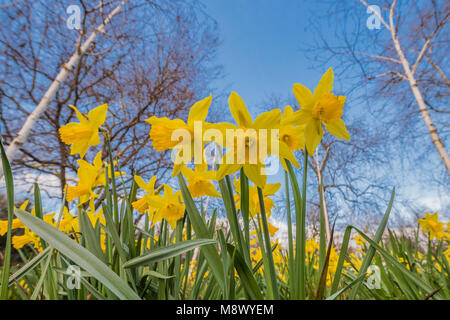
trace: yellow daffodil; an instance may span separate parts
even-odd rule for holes
[[[66,206],[63,211],[63,215],[60,219],[59,228],[59,230],[66,233],[79,232],[79,226],[78,217],[74,215],[71,214],[67,208]]]
[[[306,254],[309,259],[311,259],[313,255],[315,255],[316,252],[319,248],[319,244],[316,242],[315,238],[311,238],[311,239],[306,241],[305,246]]]
[[[79,180],[77,186],[69,186],[67,190],[67,201],[71,202],[78,198],[79,200],[79,204],[81,205],[89,201],[90,201],[90,207],[93,208],[94,204],[94,200],[99,196],[94,192],[94,188],[96,185],[97,175],[97,171],[89,167],[85,166],[81,166],[78,170],[77,175]]]
[[[281,186],[280,182],[275,184],[266,184],[262,189],[264,206],[267,217],[270,217],[272,209],[275,207],[273,200],[269,197],[274,195],[278,191]],[[261,214],[260,205],[258,191],[256,186],[249,185],[249,212],[251,217]],[[240,183],[240,179],[235,179],[234,184],[236,192],[235,196],[236,208],[239,209],[241,208],[240,199],[240,194],[241,190]]]
[[[8,220],[4,220],[0,221],[0,236],[4,236],[8,230]],[[19,229],[21,228],[25,228],[25,226],[19,219],[15,218],[12,222],[12,226],[11,230]],[[25,211],[27,206],[28,206],[29,201],[27,199],[19,208],[20,210]],[[33,215],[34,213],[34,208],[33,210]]]
[[[4,220],[0,221],[0,236],[4,236],[6,233],[8,229],[8,222],[7,220]],[[15,218],[17,219],[13,219],[12,224],[12,230],[13,230],[25,227],[24,226],[23,224],[19,219]]]
[[[24,247],[25,245],[30,244],[35,248],[39,248],[41,244],[41,241],[39,237],[34,233],[26,227],[24,229],[24,234],[20,236],[14,235],[12,238],[12,244],[15,249],[20,249]]]
[[[268,227],[268,231],[271,238],[272,238],[276,235],[274,234],[280,229],[274,226],[269,222],[267,222]],[[256,230],[250,232],[250,236],[251,236],[255,237],[250,242],[251,245],[255,245],[256,244],[258,240],[256,236]]]
[[[153,223],[160,221],[164,219],[168,222],[173,229],[175,229],[177,221],[183,218],[185,210],[185,205],[180,201],[181,197],[181,191],[173,192],[173,189],[169,185],[164,185],[164,196],[156,195],[150,197],[150,206],[156,209],[153,218]]]
[[[226,135],[227,139],[234,139],[233,147],[228,150],[222,160],[217,175],[219,180],[226,176],[234,173],[242,168],[249,179],[259,187],[263,188],[266,183],[267,178],[265,172],[265,158],[269,155],[273,155],[278,156],[282,159],[289,159],[295,166],[299,166],[292,152],[285,142],[276,140],[278,148],[273,144],[274,140],[272,134],[272,130],[278,130],[281,119],[281,111],[277,109],[262,113],[253,121],[242,98],[237,93],[232,92],[229,98],[229,104],[231,113],[238,126],[230,125],[226,130],[232,129],[235,133],[233,137]]]
[[[54,220],[55,214],[53,213],[51,214],[47,214],[43,216],[43,220],[47,223],[55,227],[56,227],[56,223],[55,218]]]
[[[157,178],[157,176],[153,176],[148,183],[145,183],[143,179],[139,176],[135,175],[135,181],[139,187],[143,190],[147,192],[142,198],[133,202],[132,205],[139,213],[143,214],[147,212],[153,213],[154,209],[151,209],[150,204],[150,197],[155,195],[155,191],[154,189]]]
[[[86,211],[86,213],[91,222],[91,224],[95,227],[97,223],[99,223],[105,226],[106,226],[106,221],[103,214],[103,210],[101,207],[98,211],[98,212],[91,210]]]
[[[112,174],[110,165],[105,165],[101,158],[101,152],[99,152],[95,158],[92,165],[84,160],[78,160],[79,170],[78,168],[77,174],[79,181],[77,186],[69,186],[67,192],[67,201],[71,202],[78,198],[80,205],[90,201],[89,205],[91,210],[94,210],[94,200],[99,196],[94,192],[94,188],[98,186],[104,186],[106,183],[106,167],[108,168],[110,178]],[[115,172],[115,177],[119,177],[125,173]]]
[[[84,168],[89,171],[92,172],[95,177],[94,185],[98,185],[105,186],[106,184],[106,168],[108,168],[108,176],[110,180],[112,176],[111,166],[103,161],[101,155],[101,151],[97,153],[97,154],[93,161],[93,165],[84,160],[78,160],[77,162],[80,168]],[[115,178],[125,175],[125,173],[116,171],[114,174]],[[114,162],[115,166],[117,162]]]
[[[305,125],[301,125],[295,126],[292,123],[292,119],[294,115],[294,112],[291,106],[286,106],[282,115],[280,125],[279,139],[285,143],[289,148],[292,151],[304,149],[305,145]]]
[[[208,171],[208,165],[205,163],[196,165],[194,170],[187,167],[183,167],[181,171],[183,175],[187,180],[188,185],[188,189],[193,198],[199,198],[203,196],[217,197],[221,197],[220,193],[216,189],[211,181],[216,179],[216,172],[212,170]]]
[[[203,137],[195,132],[194,123],[198,121],[202,123],[202,130],[208,128],[209,124],[205,122],[209,108],[212,102],[212,95],[195,103],[191,108],[189,112],[187,123],[180,119],[168,119],[167,117],[161,118],[154,116],[145,121],[151,124],[150,137],[152,141],[153,148],[157,151],[162,151],[174,149],[179,149],[177,153],[172,176],[176,176],[181,170],[184,164],[188,163],[193,158],[195,150],[199,150],[203,153]],[[189,151],[191,155],[183,154],[183,150]]]
[[[302,124],[306,125],[305,130],[305,136],[307,149],[309,154],[313,155],[315,150],[323,137],[323,131],[322,124],[326,126],[327,131],[338,138],[349,140],[350,136],[344,122],[341,118],[343,114],[343,107],[347,97],[341,96],[336,96],[332,93],[334,77],[333,71],[330,67],[322,77],[313,93],[307,88],[300,84],[294,84],[293,91],[300,106],[301,110],[295,112],[295,116],[292,117],[291,123],[296,124]]]
[[[76,115],[80,123],[70,123],[60,128],[61,141],[71,146],[71,155],[80,154],[80,158],[84,158],[90,146],[98,145],[101,142],[99,136],[99,128],[105,121],[108,108],[107,104],[104,104],[90,111],[87,117],[78,111],[76,107],[70,106],[76,113]]]
[[[274,226],[269,222],[267,223],[268,225],[268,230],[271,237],[274,237],[276,232],[280,229]]]
[[[436,211],[435,213],[430,215],[427,211],[424,217],[424,218],[418,220],[420,226],[424,232],[430,234],[431,238],[442,239],[449,239],[449,233],[445,231],[445,223],[441,222],[439,222],[438,218],[438,214]]]

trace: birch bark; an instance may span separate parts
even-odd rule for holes
[[[118,6],[110,12],[110,13],[102,23],[96,28],[82,45],[77,47],[75,52],[70,59],[62,68],[46,92],[36,108],[34,110],[28,117],[25,123],[17,135],[9,145],[6,151],[6,155],[11,163],[13,162],[19,150],[26,142],[34,126],[40,117],[45,111],[49,107],[50,103],[59,89],[61,85],[75,68],[83,55],[84,55],[97,37],[99,33],[105,33],[105,25],[109,24],[113,17],[118,14],[129,0],[125,0],[120,2]],[[3,177],[3,169],[0,163],[0,177]]]

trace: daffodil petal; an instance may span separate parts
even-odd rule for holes
[[[172,175],[172,177],[176,177],[182,170],[184,166],[184,164],[180,163],[182,164],[175,164],[173,168]]]
[[[332,68],[329,68],[322,77],[314,91],[313,98],[314,96],[314,100],[319,99],[326,93],[330,93],[333,89],[334,74]]]
[[[193,170],[185,166],[183,166],[181,170],[181,172],[186,179],[191,179],[195,174]]]
[[[229,175],[234,173],[242,168],[243,164],[236,164],[234,150],[229,150],[223,157],[221,160],[219,168],[217,172],[216,179],[219,180],[223,179],[226,175]]]
[[[283,125],[291,119],[294,113],[294,112],[291,106],[287,105],[284,110],[281,119],[280,124]]]
[[[323,129],[320,121],[318,120],[313,120],[315,121],[311,121],[306,125],[305,132],[306,145],[309,155],[313,155],[315,151],[323,136]]]
[[[264,187],[263,193],[265,196],[269,196],[273,195],[280,189],[281,185],[280,183],[276,183],[274,184],[266,184],[265,189]]]
[[[286,159],[290,161],[294,166],[298,168],[300,166],[293,153],[285,143],[281,141],[279,141],[279,148],[278,153],[279,151],[278,157],[281,159]]]
[[[75,106],[71,105],[68,106],[73,109],[76,113],[76,117],[77,117],[81,124],[85,124],[85,125],[89,123],[89,122],[84,115],[80,112],[79,111]]]
[[[305,124],[309,122],[313,119],[312,114],[310,110],[302,110],[304,109],[294,112],[293,114],[289,119],[285,119],[282,124],[283,125],[301,125]]]
[[[293,87],[293,92],[298,102],[301,109],[309,109],[312,107],[313,97],[312,93],[311,93],[310,89],[300,84],[294,84]]]
[[[101,156],[102,152],[100,151],[99,151],[94,159],[93,164],[95,168],[100,169],[102,168],[103,164],[102,158]]]
[[[240,96],[235,92],[232,92],[229,98],[229,104],[231,113],[237,124],[241,127],[249,128],[251,127],[253,122],[250,114],[244,102]]]
[[[277,109],[273,109],[273,110],[260,114],[255,120],[253,127],[253,128],[260,129],[269,129],[278,127],[280,123],[281,119],[281,110]]]
[[[88,142],[89,147],[90,146],[94,146],[100,144],[101,142],[98,132],[99,131],[95,132],[94,132]]]
[[[79,142],[77,143],[73,143],[71,149],[71,155],[80,154],[80,158],[83,159],[85,156],[89,148],[89,144],[86,142]]]
[[[106,117],[108,109],[108,104],[104,104],[97,107],[90,111],[88,115],[90,124],[98,128],[99,127],[106,121]]]
[[[209,108],[212,102],[212,95],[210,95],[210,96],[197,102],[191,107],[188,118],[188,125],[192,126],[194,125],[194,121],[200,121],[204,122],[207,116]]]
[[[244,172],[247,177],[256,185],[262,189],[263,189],[266,184],[267,179],[266,175],[261,174],[261,169],[264,169],[263,165],[257,164],[253,165],[244,165]]]
[[[327,130],[330,133],[336,137],[340,139],[350,140],[350,135],[348,132],[344,122],[342,119],[338,119],[329,123],[324,123]]]
[[[208,182],[208,186],[207,195],[213,197],[220,198],[221,196],[221,195],[216,189],[213,184],[209,181]]]
[[[148,202],[151,207],[155,208],[159,208],[163,207],[165,202],[163,197],[159,195],[156,195],[148,197]]]

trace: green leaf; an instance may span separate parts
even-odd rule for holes
[[[277,274],[275,268],[271,246],[270,237],[268,229],[268,224],[266,215],[265,210],[263,193],[261,188],[257,186],[258,198],[259,196],[260,214],[262,222],[262,231],[264,242],[264,247],[266,251],[267,259],[268,257],[267,264],[268,264],[266,270],[268,269],[269,273],[269,277],[271,282],[270,288],[272,289],[272,297],[277,300],[279,299],[279,292],[277,284]]]
[[[355,230],[367,241],[369,242],[372,247],[376,250],[380,252],[380,253],[388,262],[392,264],[409,280],[417,285],[428,294],[432,293],[434,291],[433,288],[423,281],[415,274],[409,270],[404,266],[400,263],[387,251],[380,246],[378,244],[375,240],[370,239],[367,235],[357,228],[355,227],[351,227]]]
[[[334,300],[339,296],[350,288],[352,287],[358,282],[364,278],[364,274],[363,276],[361,276],[352,281],[352,282],[343,288],[326,299],[327,300]]]
[[[235,257],[235,267],[239,275],[239,277],[245,290],[249,296],[253,300],[263,300],[264,298],[261,293],[261,291],[253,275],[253,271],[249,269],[247,264],[242,256],[236,248],[232,244],[227,244],[227,248],[230,255]]]
[[[158,272],[152,270],[148,270],[143,272],[143,275],[149,275],[149,276],[164,280],[170,279],[175,277],[175,275],[170,276],[164,275]]]
[[[46,241],[52,246],[88,272],[113,292],[119,299],[140,300],[140,297],[116,274],[110,269],[93,254],[83,247],[71,239],[65,234],[55,229],[55,228],[36,217],[22,210],[16,210],[15,212],[18,218],[31,230]]]
[[[395,187],[392,192],[389,204],[384,216],[378,228],[374,237],[373,241],[378,244],[381,240],[386,227],[393,204],[395,196]],[[364,258],[358,273],[358,277],[367,273],[367,270],[371,263],[376,251],[374,246],[370,246]],[[353,287],[350,295],[350,299],[353,300],[357,293],[358,289],[361,284],[361,281]]]
[[[106,259],[101,248],[99,241],[95,234],[95,231],[89,218],[84,210],[80,210],[78,215],[79,221],[80,230],[83,235],[85,239],[86,247],[92,253],[103,262],[106,263]]]
[[[183,176],[180,174],[177,176],[178,180],[188,215],[194,230],[195,234],[197,238],[205,239],[209,238],[209,232],[201,216],[196,207],[191,195],[190,194]],[[217,251],[216,247],[213,245],[209,245],[203,248],[203,253],[217,281],[223,290],[225,289],[224,284],[224,273],[223,266]]]
[[[45,249],[29,261],[17,271],[9,278],[9,286],[11,286],[15,281],[20,279],[35,268],[53,249],[54,248],[48,247]]]
[[[306,250],[305,245],[306,241],[305,226],[305,220],[302,197],[300,194],[300,189],[291,163],[287,159],[286,162],[291,183],[295,206],[296,220],[296,245],[295,262],[293,275],[293,279],[295,287],[294,295],[295,299],[305,299],[306,294],[305,277],[305,268]],[[307,154],[306,149],[304,154]]]
[[[232,189],[230,178],[228,176],[218,182],[219,186],[222,196],[222,198],[229,223],[232,236],[238,249],[243,253],[246,261],[250,265],[249,249],[246,250],[244,242],[244,237],[237,217],[238,217],[235,205]]]
[[[290,292],[291,296],[295,296],[295,291],[294,258],[294,247],[292,227],[291,206],[290,202],[289,181],[288,173],[289,172],[285,171],[285,178],[286,200],[286,212],[287,216],[288,238],[288,266],[289,282]]]
[[[149,253],[145,255],[137,257],[126,262],[123,266],[125,268],[135,267],[143,265],[146,265],[162,261],[181,255],[181,254],[194,249],[201,246],[215,244],[218,242],[216,240],[208,239],[196,239],[182,242],[172,245],[156,249]]]
[[[51,254],[47,257],[47,260],[41,272],[40,277],[35,287],[32,295],[30,299],[32,300],[36,300],[41,290],[41,288],[47,275],[47,273],[51,260],[52,257]]]
[[[331,289],[331,294],[336,293],[337,290],[339,285],[340,279],[342,272],[347,251],[350,239],[352,227],[348,226],[345,231],[344,234],[339,255],[338,263],[336,269]]]
[[[104,229],[111,237],[114,243],[121,258],[125,261],[127,256],[127,253],[124,248],[124,244],[121,241],[112,217],[109,207],[103,203],[102,202],[103,214],[105,219],[106,225]]]
[[[4,263],[2,273],[2,280],[0,290],[0,300],[8,300],[8,286],[9,282],[8,280],[10,272],[11,256],[12,234],[12,225],[14,209],[14,184],[12,172],[10,165],[5,152],[2,140],[0,135],[0,144],[2,165],[3,171],[6,187],[7,194],[8,212],[8,227],[6,244],[4,256]]]
[[[316,296],[316,300],[322,300],[324,295],[324,292],[326,288],[326,279],[328,271],[329,261],[332,248],[333,242],[334,233],[336,220],[335,219],[331,233],[328,246],[327,253],[325,258],[323,267],[321,271],[321,274],[318,287]]]

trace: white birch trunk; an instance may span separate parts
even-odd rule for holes
[[[450,159],[443,143],[438,134],[438,132],[431,119],[429,112],[414,76],[414,72],[424,53],[428,45],[429,41],[426,42],[420,53],[414,69],[412,71],[409,63],[404,54],[400,44],[394,23],[394,11],[398,0],[394,0],[390,8],[389,25],[378,12],[374,11],[374,13],[380,20],[383,25],[390,31],[394,46],[395,49],[401,64],[405,72],[406,78],[409,84],[419,108],[421,116],[427,128],[433,144],[437,151],[445,167],[448,174],[450,174]],[[361,3],[367,7],[369,6],[365,0],[360,0]]]
[[[429,112],[422,95],[420,91],[415,78],[411,70],[410,65],[405,56],[402,50],[397,36],[395,31],[391,31],[394,44],[398,56],[401,62],[407,78],[411,89],[419,107],[420,114],[427,128],[433,144],[437,151],[448,173],[450,174],[450,159],[447,153],[444,145],[438,134],[438,132],[431,119]]]
[[[316,150],[314,160],[315,162],[319,185],[319,199],[321,193],[323,196],[323,210],[324,216],[325,230],[327,242],[331,239],[331,234],[328,211],[325,198],[324,189],[322,185],[321,187],[320,181],[322,181],[322,175],[321,168],[318,157],[318,152],[316,148]]]
[[[68,63],[64,64],[57,76],[50,86],[37,106],[34,110],[28,117],[22,128],[7,148],[6,154],[10,162],[13,162],[18,151],[26,142],[35,124],[45,110],[49,107],[50,103],[59,89],[61,85],[68,77],[77,65],[81,58],[86,52],[97,37],[99,33],[104,33],[105,26],[110,23],[111,19],[121,11],[123,7],[130,0],[124,0],[111,12],[103,22],[103,23],[98,26],[81,46],[79,49],[78,47],[70,59]],[[3,169],[0,163],[0,177],[3,177]]]

